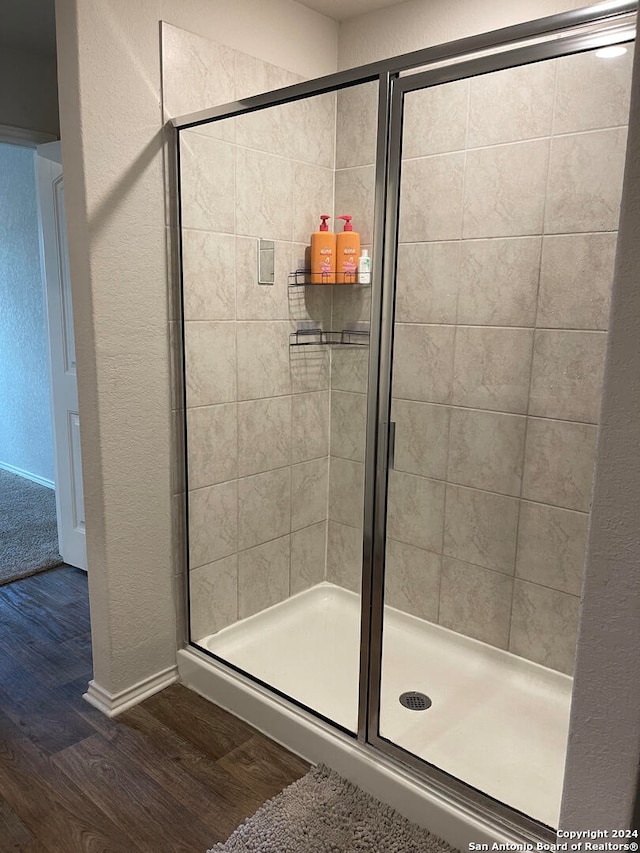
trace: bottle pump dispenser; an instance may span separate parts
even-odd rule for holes
[[[358,264],[360,256],[360,236],[358,232],[353,231],[350,214],[337,217],[345,222],[344,230],[337,235],[336,256],[336,283],[341,284],[357,283],[358,278]]]
[[[321,215],[321,223],[319,229],[311,235],[311,284],[333,284],[335,280],[336,242],[336,235],[328,231],[327,221],[330,217],[326,215]]]

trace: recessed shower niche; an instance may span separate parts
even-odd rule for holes
[[[219,665],[351,737],[363,748],[400,762],[428,784],[455,791],[469,809],[537,838],[558,825],[594,453],[625,150],[634,27],[629,14],[585,14],[527,29],[508,31],[406,57],[273,91],[176,120],[181,232],[190,643]],[[322,214],[349,214],[373,262],[371,284],[310,284],[306,248]],[[274,241],[273,283],[259,283],[259,240]],[[423,693],[431,704],[420,714],[398,698]],[[597,55],[605,43],[623,43],[627,52],[612,59]],[[278,78],[270,66],[262,78]]]

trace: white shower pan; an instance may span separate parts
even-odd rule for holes
[[[558,823],[569,719],[572,678],[456,633],[387,607],[385,613],[380,735],[470,785],[554,828]],[[348,730],[356,731],[360,634],[360,597],[330,583],[322,583],[266,610],[198,641],[199,645]],[[408,710],[399,703],[399,695],[406,691],[421,691],[431,699],[431,707],[423,711]]]

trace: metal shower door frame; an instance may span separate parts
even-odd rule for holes
[[[378,83],[378,110],[371,306],[371,324],[367,402],[363,543],[359,701],[357,733],[351,733],[363,748],[383,754],[391,765],[405,771],[409,767],[412,776],[471,816],[519,833],[523,838],[551,840],[556,838],[549,828],[499,802],[379,736],[384,593],[384,564],[386,541],[386,514],[398,220],[401,160],[403,102],[407,92],[630,39],[616,30],[619,21],[637,11],[637,0],[611,0],[594,7],[580,9],[427,48],[170,120],[172,152],[171,182],[176,191],[172,214],[180,300],[176,310],[181,339],[176,378],[182,397],[184,496],[182,515],[185,533],[182,552],[186,589],[184,613],[189,643],[215,662],[311,713],[323,725],[346,732],[341,726],[193,642],[189,634],[188,447],[184,345],[183,276],[181,225],[180,131],[366,83]],[[597,30],[573,33],[592,24]]]
[[[372,312],[372,347],[370,370],[377,368],[378,392],[370,395],[368,416],[365,495],[369,497],[368,486],[373,483],[372,505],[365,509],[365,528],[362,606],[361,691],[365,677],[368,686],[366,703],[362,702],[358,738],[393,760],[411,767],[434,788],[477,817],[498,817],[505,829],[518,832],[530,840],[555,841],[555,830],[475,789],[383,737],[379,734],[384,620],[384,592],[391,401],[399,213],[402,163],[402,141],[405,94],[481,75],[573,54],[635,39],[635,22],[628,19],[636,12],[636,4],[627,4],[618,14],[617,22],[599,15],[603,7],[593,7],[592,18],[581,23],[595,25],[584,32],[561,33],[567,26],[558,26],[558,36],[510,49],[509,42],[494,46],[496,51],[469,59],[462,55],[454,62],[404,76],[392,75],[389,80],[386,168],[383,188],[381,167],[377,171],[376,204],[384,204],[384,223],[378,223],[377,214],[374,246],[383,263],[377,316],[379,336],[373,336],[374,316]],[[566,16],[557,16],[559,25]],[[548,29],[538,35],[550,35]],[[373,412],[374,402],[377,408],[375,419]],[[383,154],[379,143],[378,155]]]

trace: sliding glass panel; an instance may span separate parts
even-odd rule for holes
[[[633,47],[628,43],[623,51],[594,51],[518,67],[407,93],[404,102],[392,386],[392,420],[395,424],[395,450],[389,471],[380,736],[479,790],[548,825],[558,826],[583,566],[624,158]]]
[[[180,132],[181,193],[188,484],[190,626],[192,643],[349,731],[356,731],[359,669],[364,459],[370,301],[370,279],[363,249],[372,256],[377,84],[369,84],[252,112]],[[327,268],[310,270],[309,242],[323,215],[330,216],[329,248],[341,248],[330,232],[343,230],[342,214],[352,217],[348,274],[331,271],[336,256],[322,255]]]

